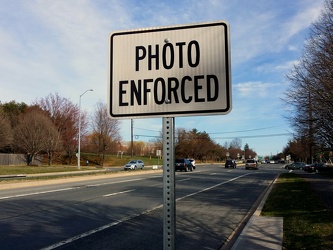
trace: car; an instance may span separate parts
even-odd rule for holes
[[[245,163],[245,169],[256,169],[257,171],[258,167],[258,164],[256,160],[252,159],[247,159]]]
[[[285,169],[290,170],[303,170],[303,169],[306,165],[306,163],[302,162],[293,162],[295,163],[287,164],[285,167]]]
[[[194,170],[196,168],[195,161],[194,159],[189,159],[189,160],[191,163]]]
[[[306,164],[303,168],[304,171],[309,173],[314,172],[316,172],[317,167],[322,167],[326,165],[323,163],[313,163],[311,164]]]
[[[133,160],[129,161],[124,167],[124,170],[129,170],[144,169],[144,162],[141,160]]]
[[[225,168],[236,168],[236,164],[237,165],[235,161],[236,160],[228,159],[227,159],[225,164]]]
[[[317,166],[315,170],[316,174],[324,173],[329,174],[333,173],[333,167],[332,165],[322,164],[321,166]]]
[[[183,171],[183,170],[187,172],[188,171],[193,171],[193,166],[190,161],[190,160],[184,158],[180,158],[175,160],[175,171],[180,170],[178,171]]]

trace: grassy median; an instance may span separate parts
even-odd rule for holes
[[[286,173],[280,175],[269,196],[262,211],[262,215],[267,216],[284,217],[283,240],[283,249],[291,250],[302,249],[333,249],[333,211],[327,210],[325,204],[310,187],[310,183],[299,177],[294,173]]]

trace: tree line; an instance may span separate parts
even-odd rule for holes
[[[88,114],[84,111],[80,112],[79,107],[68,99],[60,96],[56,92],[45,97],[37,99],[29,105],[13,101],[5,103],[0,103],[0,153],[24,153],[26,162],[29,166],[36,155],[44,155],[43,160],[49,165],[56,163],[72,165],[76,163],[76,154],[78,150],[79,114],[81,122],[80,126],[81,136],[81,152],[95,154],[94,164],[103,165],[108,154],[124,154],[131,155],[133,151],[135,156],[156,156],[156,150],[162,150],[162,135],[148,142],[137,141],[124,145],[120,133],[120,121],[108,117],[106,104],[99,102],[95,105],[95,109],[88,119]],[[229,157],[235,159],[243,157],[256,156],[256,152],[247,145],[242,149],[241,140],[236,138],[230,143],[226,142],[223,146],[213,141],[206,132],[201,132],[196,129],[188,130],[179,127],[176,132],[176,142],[175,147],[176,157],[186,157],[201,160],[222,160]]]
[[[289,114],[287,118],[295,130],[295,134],[293,140],[289,141],[284,151],[285,154],[291,154],[294,158],[309,162],[329,160],[332,156],[333,146],[333,47],[333,0],[326,0],[320,16],[317,21],[312,24],[309,35],[304,46],[302,55],[298,63],[294,65],[287,77],[291,83],[291,87],[286,91],[284,100],[290,109]]]
[[[0,103],[0,152],[5,153],[23,153],[25,156],[25,160],[28,166],[37,154],[41,154],[45,156],[47,162],[50,166],[56,158],[57,162],[70,165],[75,162],[78,149],[78,134],[80,129],[83,143],[83,148],[90,149],[97,155],[97,164],[102,164],[106,153],[111,151],[112,147],[121,139],[119,133],[120,128],[117,120],[108,119],[106,105],[100,102],[96,104],[94,113],[89,124],[85,110],[80,112],[79,107],[68,99],[62,97],[55,93],[36,100],[30,105],[13,101],[6,103]],[[79,115],[81,116],[79,125]]]

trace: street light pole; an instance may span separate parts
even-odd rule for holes
[[[93,91],[93,89],[89,89],[87,90],[80,95],[79,100],[79,125],[78,142],[78,164],[77,162],[78,166],[78,169],[80,169],[80,155],[81,151],[80,153],[81,136],[81,98],[85,93],[89,91]]]

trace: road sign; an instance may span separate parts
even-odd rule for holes
[[[109,115],[114,118],[128,118],[161,117],[202,115],[227,114],[231,111],[231,79],[229,33],[229,24],[220,20],[220,22],[153,28],[114,32],[110,36],[109,46],[110,51],[109,66]]]

